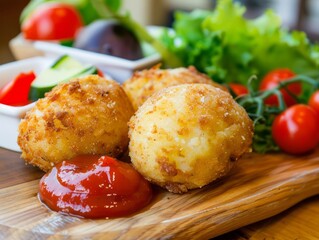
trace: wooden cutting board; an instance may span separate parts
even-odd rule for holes
[[[74,238],[97,238],[101,237],[109,239],[168,239],[172,238],[191,239],[205,239],[220,235],[277,214],[283,211],[304,199],[319,193],[319,150],[305,156],[290,156],[283,154],[264,155],[248,154],[240,160],[229,176],[215,183],[201,189],[193,191],[183,195],[175,195],[159,189],[155,189],[156,195],[151,204],[141,212],[130,217],[114,219],[91,220],[62,215],[46,209],[37,199],[38,183],[43,173],[34,167],[25,165],[23,160],[19,159],[19,154],[0,148],[0,239],[40,239],[49,237],[56,239],[69,237]]]

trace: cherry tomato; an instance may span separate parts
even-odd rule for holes
[[[30,103],[29,99],[28,101],[28,96],[32,81],[36,78],[35,74],[31,71],[32,72],[24,73],[20,73],[14,80],[9,82],[0,89],[0,103],[13,106],[22,106]]]
[[[145,207],[150,201],[152,197],[152,192],[151,185],[129,164],[107,156],[87,155],[81,155],[69,160],[59,163],[51,169],[52,170],[43,176],[39,184],[40,189],[39,194],[41,201],[47,205],[51,210],[88,218],[99,218],[127,216]]]
[[[278,86],[279,83],[295,76],[295,73],[293,72],[289,69],[277,69],[268,73],[262,80],[260,86],[259,90],[268,90]],[[296,102],[295,99],[284,89],[280,90],[283,96],[284,100],[285,103],[288,107],[293,105],[297,103]],[[287,86],[287,88],[291,93],[295,95],[299,95],[301,92],[301,84],[299,83],[292,83]],[[273,95],[271,96],[265,100],[265,104],[267,104],[273,106],[278,106],[278,100],[277,96]]]
[[[318,145],[319,141],[319,134],[318,115],[314,109],[309,106],[302,104],[297,104],[287,109],[282,113],[277,116],[274,121],[272,127],[272,135],[274,140],[279,147],[284,151],[291,154],[300,154],[305,153],[313,149]]]
[[[74,7],[66,4],[58,3],[47,3],[39,6],[25,21],[22,25],[22,33],[26,39],[35,40],[63,40],[74,39],[78,31],[83,25],[81,17],[77,11]]]
[[[229,86],[231,89],[236,95],[237,96],[239,96],[243,95],[248,94],[248,91],[247,87],[241,84],[234,83],[230,83]]]
[[[311,96],[308,103],[319,115],[319,90],[318,90],[314,92]]]

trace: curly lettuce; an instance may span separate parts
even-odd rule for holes
[[[221,83],[236,82],[241,83],[246,85],[249,78],[253,75],[257,75],[259,80],[264,74],[273,69],[278,68],[290,68],[298,74],[304,74],[313,77],[319,77],[319,46],[310,42],[305,33],[297,31],[290,32],[282,27],[280,18],[271,10],[267,10],[260,17],[253,19],[246,19],[244,16],[246,10],[244,6],[231,0],[219,0],[215,9],[211,11],[199,10],[195,10],[191,12],[176,12],[172,31],[165,31],[160,39],[169,50],[177,55],[185,66],[193,65],[201,71],[207,74],[216,81]],[[258,85],[258,81],[254,84]]]

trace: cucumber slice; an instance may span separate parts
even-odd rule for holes
[[[59,70],[61,69],[78,68],[83,68],[83,65],[78,61],[71,57],[67,55],[63,55],[50,67],[53,69]]]
[[[45,70],[32,82],[31,87],[29,93],[29,100],[35,101],[39,99],[44,97],[45,93],[49,91],[58,84],[67,82],[71,79],[92,74],[97,74],[97,68],[93,66],[83,67],[83,64],[78,65],[76,60],[69,57],[65,58],[63,55],[55,64],[53,64],[51,68]]]

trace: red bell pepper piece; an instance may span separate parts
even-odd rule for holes
[[[20,73],[14,80],[9,82],[0,89],[0,103],[12,106],[21,106],[26,105],[30,103],[28,96],[32,81],[36,78],[36,76],[32,70],[31,72],[25,73]]]

